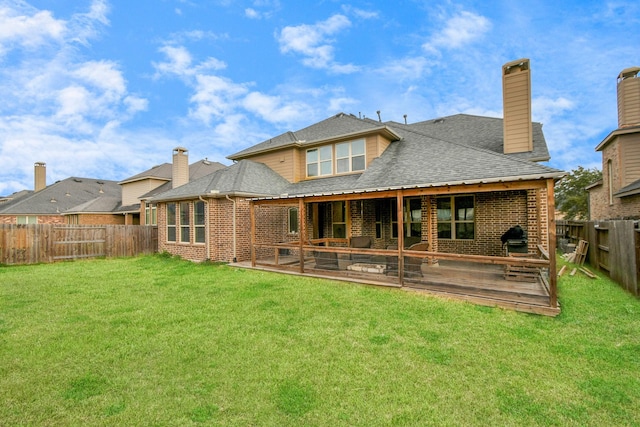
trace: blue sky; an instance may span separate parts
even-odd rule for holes
[[[602,165],[594,147],[617,126],[616,77],[622,69],[640,65],[640,6],[637,2],[576,0],[570,1],[431,1],[235,0],[89,0],[63,1],[54,0],[0,1],[0,195],[33,188],[33,163],[47,163],[47,183],[73,176],[121,180],[164,162],[170,162],[173,147],[182,146],[189,150],[190,162],[205,158],[230,164],[224,157],[284,131],[301,128],[340,112],[376,118],[379,109],[383,120],[414,122],[459,113],[502,117],[501,65],[523,57],[531,59],[533,119],[542,123],[552,158],[550,165],[565,170]]]

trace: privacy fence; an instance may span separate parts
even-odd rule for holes
[[[628,291],[635,295],[640,297],[640,288],[639,284],[640,278],[640,230],[638,226],[638,221],[626,220],[616,220],[614,221],[589,221],[585,222],[571,221],[557,221],[557,235],[559,244],[564,243],[576,244],[581,239],[589,242],[587,258],[590,265],[606,273],[615,281]]]
[[[78,225],[31,224],[27,225],[0,224],[0,265],[10,265],[43,263],[86,258],[131,256],[155,253],[157,249],[157,227],[133,225],[102,225],[98,226]]]

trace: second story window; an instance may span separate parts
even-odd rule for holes
[[[355,140],[355,141],[340,143],[336,144],[336,173],[344,173],[356,171],[360,171],[365,169],[365,139]]]
[[[306,164],[307,168],[307,176],[310,177],[330,175],[333,173],[333,164],[332,145],[307,150]]]

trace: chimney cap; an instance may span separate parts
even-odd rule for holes
[[[184,147],[177,147],[173,149],[173,151],[179,153],[184,152],[188,152],[188,149]]]
[[[625,69],[621,71],[618,77],[618,79],[624,79],[632,77],[635,77],[640,71],[640,67],[635,66],[637,67],[630,67]]]
[[[34,166],[46,166],[46,163],[45,162],[37,161],[34,164]]]

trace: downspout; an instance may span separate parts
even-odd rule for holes
[[[232,202],[233,204],[233,257],[233,262],[235,263],[237,262],[236,245],[236,202],[235,200],[230,198],[229,195],[225,195],[226,199]]]
[[[200,194],[199,196],[199,200],[205,203],[205,209],[207,210],[207,214],[205,216],[206,221],[205,222],[205,235],[206,255],[206,259],[210,261],[211,259],[211,250],[210,245],[209,228],[210,220],[209,213],[208,204],[205,200]]]

